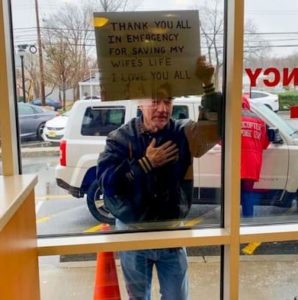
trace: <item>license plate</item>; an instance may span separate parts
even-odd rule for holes
[[[54,138],[52,137],[56,137],[56,132],[52,131],[49,131],[48,134],[48,136]]]

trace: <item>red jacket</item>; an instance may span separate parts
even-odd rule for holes
[[[249,109],[249,104],[247,99],[243,99],[242,106],[242,117],[241,140],[241,179],[249,179],[254,181],[258,181],[260,176],[262,164],[262,158],[263,150],[267,148],[269,144],[269,141],[267,135],[266,124],[254,113]]]

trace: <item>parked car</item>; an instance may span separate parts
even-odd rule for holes
[[[95,179],[96,166],[99,153],[104,149],[107,134],[112,130],[117,128],[139,114],[136,101],[118,101],[108,102],[79,100],[75,103],[72,109],[72,113],[67,123],[64,136],[60,143],[60,163],[56,169],[56,183],[75,197],[81,198],[86,194],[87,204],[90,212],[97,220],[107,223],[113,223],[113,217],[106,209]],[[296,131],[264,104],[251,103],[252,110],[265,121],[269,128],[271,144],[264,153],[263,167],[260,180],[256,185],[262,197],[262,204],[284,206],[290,206],[297,195],[298,183],[297,167],[298,163],[298,135]],[[215,195],[220,192],[221,182],[221,147],[218,143],[200,159],[194,158],[194,202],[203,204],[214,203],[220,199]],[[196,97],[174,99],[173,117],[177,119],[182,118],[197,120],[199,112],[200,98]]]
[[[46,105],[47,106],[53,107],[56,112],[57,110],[62,108],[62,104],[60,100],[58,100],[50,98],[47,98],[45,99]],[[35,99],[31,101],[32,104],[40,106],[42,105],[42,103],[41,99]]]
[[[44,109],[38,106],[34,105],[28,103],[18,102],[18,116],[20,132],[20,136],[22,140],[30,138],[42,140],[42,135],[43,131],[46,121],[47,121],[55,117],[58,113],[53,111]]]
[[[46,122],[45,125],[42,136],[43,140],[47,142],[58,143],[63,138],[65,129],[70,113],[70,111],[68,111]]]
[[[272,94],[264,91],[254,90],[249,91],[251,92],[246,92],[245,95],[247,95],[250,100],[251,103],[255,103],[256,104],[260,103],[265,105],[275,112],[278,112],[279,110],[279,102],[278,95]]]

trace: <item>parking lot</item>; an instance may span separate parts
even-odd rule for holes
[[[71,196],[64,190],[57,186],[55,178],[55,168],[59,161],[59,147],[46,142],[30,140],[22,143],[22,164],[24,173],[38,173],[38,184],[36,188],[38,234],[42,235],[55,234],[68,234],[89,232],[96,231],[98,223],[91,215],[88,210],[85,197],[78,199]],[[252,220],[243,220],[243,222],[253,223],[254,222],[260,223],[277,222],[291,222],[296,220],[297,216],[297,209],[294,202],[292,207],[288,208],[260,206],[256,208],[256,217]],[[190,220],[197,219],[194,222],[195,226],[218,226],[220,221],[220,205],[194,205],[188,218]],[[279,113],[293,126],[298,129],[298,119],[290,119],[289,113]]]

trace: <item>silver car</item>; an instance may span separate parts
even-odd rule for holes
[[[20,102],[18,104],[18,118],[19,124],[20,136],[22,140],[29,139],[33,139],[42,140],[42,135],[43,131],[46,121],[47,121],[57,116],[57,112],[43,109],[41,107],[26,103]]]

